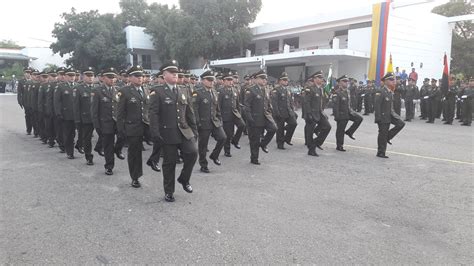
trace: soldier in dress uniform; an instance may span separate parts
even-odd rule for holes
[[[348,135],[351,139],[355,139],[353,135],[364,119],[349,106],[349,97],[347,89],[348,85],[348,78],[345,74],[337,79],[338,86],[333,95],[333,110],[334,118],[337,124],[336,135],[336,139],[337,145],[336,150],[341,151],[346,151],[343,146],[344,144],[344,134]],[[350,128],[346,132],[345,128],[349,120],[353,122]]]
[[[153,149],[151,154],[147,161],[147,165],[151,167],[154,171],[160,172],[161,170],[159,163],[161,151],[161,143],[157,141],[153,141],[153,137],[152,137],[150,128],[149,127],[149,122],[147,125],[150,136],[151,139],[153,143]],[[163,75],[160,70],[160,72],[155,75],[156,79],[156,81],[154,81],[154,85],[149,87],[149,93],[147,97],[146,106],[146,115],[148,118],[148,122],[149,120],[149,115],[150,101],[151,95],[156,93],[156,89],[157,90],[163,87],[159,85],[164,85]]]
[[[398,134],[405,125],[405,124],[400,118],[398,114],[394,112],[393,107],[393,92],[396,86],[395,76],[392,72],[388,72],[382,79],[384,81],[384,85],[381,89],[376,92],[375,97],[375,123],[377,123],[379,128],[378,135],[378,150],[376,156],[382,158],[389,158],[386,155],[386,151],[387,143],[391,145],[391,140]],[[394,128],[390,129],[390,124],[394,124]]]
[[[463,95],[461,96],[462,104],[462,126],[471,126],[472,122],[472,114],[474,102],[473,97],[474,99],[474,79],[472,76],[469,80],[469,82],[468,86],[464,91]]]
[[[438,107],[441,97],[441,93],[437,85],[436,86],[437,80],[433,78],[432,80],[431,78],[431,90],[427,96],[428,102],[427,106],[428,112],[428,121],[425,123],[434,123],[436,116],[437,118]]]
[[[69,159],[74,159],[74,148],[75,126],[73,106],[73,90],[75,85],[74,81],[76,76],[75,68],[68,68],[65,72],[65,82],[59,84],[59,89],[58,97],[56,97],[54,103],[55,113],[58,113],[60,118],[62,119],[63,133],[63,137],[64,145],[68,160]]]
[[[240,92],[239,87],[233,86],[234,78],[231,72],[228,72],[224,77],[224,85],[219,92],[219,100],[218,98],[223,123],[223,127],[227,138],[226,139],[224,145],[224,155],[227,157],[231,157],[230,149],[232,144],[235,148],[240,149],[239,142],[245,126],[241,113],[241,105],[239,93]],[[237,130],[234,135],[234,124],[237,128]]]
[[[265,87],[267,84],[267,74],[263,69],[253,74],[255,85],[247,89],[245,93],[244,104],[244,111],[246,115],[249,139],[250,143],[251,157],[251,164],[260,165],[259,159],[259,149],[261,148],[265,153],[269,153],[267,146],[272,139],[275,133],[277,128],[272,116],[272,109],[269,94]],[[265,129],[267,131],[262,140],[261,136],[263,133]]]
[[[402,83],[401,82],[400,76],[396,76],[396,87],[394,93],[394,100],[393,102],[394,106],[394,110],[400,117],[401,113],[401,104],[402,94],[404,94],[404,87]]]
[[[428,103],[429,95],[431,91],[431,87],[429,83],[429,78],[425,78],[422,86],[420,89],[420,112],[421,112],[420,116],[419,116],[421,120],[426,120],[428,117]]]
[[[409,83],[405,89],[403,95],[405,106],[405,111],[406,109],[405,116],[405,121],[411,122],[412,119],[414,119],[414,112],[415,114],[414,106],[415,108],[414,100],[418,99],[419,97],[419,91],[415,81],[413,78],[409,78],[408,81]]]
[[[209,70],[204,72],[201,76],[203,87],[193,93],[194,112],[198,130],[198,145],[200,170],[205,173],[209,173],[208,163],[206,157],[210,135],[212,135],[216,141],[216,145],[209,157],[216,165],[221,165],[219,158],[220,153],[224,145],[226,139],[226,135],[222,126],[223,125],[217,90],[214,89],[214,82],[215,80],[214,73]]]
[[[31,135],[31,132],[32,128],[30,115],[26,107],[26,100],[28,93],[28,87],[31,79],[30,75],[32,70],[30,67],[25,67],[23,70],[24,76],[25,77],[20,80],[19,80],[17,88],[17,101],[19,105],[24,111],[25,115],[25,119],[26,129],[27,135]]]
[[[174,195],[176,163],[179,149],[181,151],[183,159],[183,168],[177,181],[182,185],[184,190],[191,194],[193,190],[189,181],[197,156],[197,149],[196,145],[197,131],[196,121],[192,110],[192,106],[186,89],[176,85],[177,79],[178,66],[176,61],[172,60],[163,64],[160,68],[164,78],[165,84],[158,86],[150,95],[150,108],[149,113],[151,133],[154,141],[159,142],[163,153],[163,162],[162,167],[165,196],[165,201],[171,202],[175,201]]]
[[[291,146],[293,145],[291,141],[295,130],[297,125],[297,115],[295,111],[293,97],[292,99],[292,94],[288,87],[289,78],[287,73],[283,72],[278,79],[278,83],[271,92],[272,107],[274,120],[277,126],[276,139],[278,149],[285,149],[284,144],[285,143]]]
[[[328,117],[324,113],[322,107],[323,78],[322,71],[318,71],[310,76],[310,86],[306,88],[303,93],[304,95],[304,118],[306,123],[305,126],[305,136],[306,144],[308,147],[308,155],[313,156],[318,156],[318,155],[315,149],[317,147],[322,150],[322,145],[324,142],[331,129],[331,126],[328,121]],[[316,132],[318,133],[316,138],[312,137]]]
[[[45,132],[48,140],[49,148],[53,148],[55,144],[56,134],[54,121],[55,123],[54,102],[54,92],[57,80],[57,72],[51,69],[48,73],[49,77],[48,85],[46,90],[45,97],[45,107],[44,112],[45,128]]]
[[[45,119],[46,89],[47,91],[49,85],[48,80],[49,79],[48,70],[44,69],[40,74],[40,85],[38,89],[38,100],[37,105],[38,105],[37,109],[38,111],[37,113],[38,117],[37,121],[38,125],[40,140],[41,140],[43,144],[47,144],[47,135],[45,129]]]
[[[130,68],[127,73],[130,85],[124,87],[118,92],[119,100],[117,107],[117,129],[120,135],[126,136],[128,144],[128,154],[127,159],[130,176],[132,180],[131,186],[138,189],[141,185],[138,179],[143,175],[142,154],[142,143],[144,131],[144,107],[146,99],[146,96],[142,86],[143,84],[143,67],[136,65]]]
[[[94,92],[94,84],[95,70],[91,67],[89,67],[82,72],[83,76],[83,82],[75,87],[73,91],[74,101],[74,116],[76,127],[80,128],[82,133],[81,138],[77,140],[81,142],[80,147],[84,148],[85,157],[87,165],[93,165],[92,145],[91,141],[94,128],[92,121],[91,110],[91,93]]]
[[[63,126],[63,121],[62,117],[61,110],[55,107],[55,102],[58,101],[61,95],[61,90],[60,85],[66,81],[65,72],[67,69],[64,67],[59,67],[56,71],[58,76],[56,82],[52,83],[51,85],[53,89],[53,97],[54,119],[54,126],[56,138],[56,142],[57,142],[61,153],[65,153],[64,141]]]
[[[40,75],[39,77],[40,72],[36,69],[32,72],[32,81],[30,86],[29,97],[29,106],[32,116],[32,124],[34,136],[34,138],[38,138],[39,137],[38,116],[38,95],[40,84]]]
[[[448,84],[448,89],[445,93],[443,103],[443,117],[445,120],[444,124],[452,125],[452,123],[454,119],[455,112],[456,96],[458,89],[456,82],[456,79],[454,75],[449,76]]]
[[[105,159],[105,174],[112,175],[114,166],[114,154],[118,150],[114,147],[117,143],[114,146],[115,136],[117,134],[116,115],[116,109],[117,105],[115,103],[118,97],[118,92],[114,86],[117,75],[115,68],[107,68],[102,71],[102,78],[103,84],[95,88],[91,94],[92,99],[91,106],[91,114],[93,125],[96,131],[100,136]]]

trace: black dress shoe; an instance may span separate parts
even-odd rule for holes
[[[227,152],[223,154],[225,155],[223,156],[228,157],[232,157],[232,156],[230,152]]]
[[[170,202],[174,202],[175,200],[175,199],[172,193],[169,193],[165,194],[165,198],[164,196],[165,201]]]
[[[434,121],[432,121],[428,120],[428,121],[425,122],[427,123],[434,123]]]
[[[317,156],[319,156],[316,152],[315,150],[309,150],[308,153],[308,155],[313,156],[319,157]]]
[[[27,132],[27,135],[31,135],[31,132]]]
[[[390,158],[387,156],[383,153],[377,153],[377,155],[375,156],[382,158]]]
[[[462,123],[461,126],[471,126],[471,124],[466,123]]]
[[[159,164],[153,161],[147,161],[147,163],[146,164],[152,168],[152,170],[159,172],[161,171],[161,167],[160,169]]]
[[[90,165],[94,165],[93,160],[91,159],[86,161],[88,162],[85,164]]]
[[[261,163],[257,160],[251,160],[251,164],[260,165]]]
[[[443,124],[452,125],[452,122],[446,121],[447,122],[443,122],[445,123]]]
[[[210,169],[209,171],[208,167],[202,167],[201,166],[200,171],[206,173],[210,173]]]
[[[355,139],[352,134],[345,133],[348,137],[354,140],[355,140]]]
[[[277,147],[277,149],[285,150],[286,149],[283,144],[278,144]]]
[[[67,155],[67,158],[70,159],[75,159],[74,155]]]
[[[134,180],[131,182],[131,186],[135,188],[137,188],[141,187],[141,185],[139,181],[138,180]]]
[[[122,152],[115,152],[115,153],[117,157],[118,158],[122,160],[126,159],[125,158],[125,157]]]
[[[336,148],[336,150],[344,152],[347,151],[341,146],[340,146]]]
[[[266,153],[270,152],[269,151],[267,147],[265,146],[261,146],[262,151]]]
[[[292,146],[294,145],[290,142],[292,141],[285,141],[285,143],[291,146]]]
[[[95,150],[100,156],[104,156],[104,152],[101,150]]]
[[[77,150],[80,154],[84,154],[84,151],[82,147],[77,147],[76,145],[75,149],[77,149]]]
[[[113,173],[112,169],[106,169],[105,172],[106,175],[113,175]]]
[[[54,146],[54,144],[49,144],[48,146],[49,148],[53,148]]]
[[[217,158],[208,157],[217,165],[221,165],[221,161]]]
[[[389,145],[393,145],[392,144],[390,140],[387,140],[387,142]]]
[[[60,148],[60,152],[59,150],[60,153],[65,153],[65,152],[64,148]]]
[[[232,143],[236,149],[241,149],[241,147],[238,143],[232,142]]]
[[[321,150],[325,150],[320,146],[322,145],[316,145],[317,148]]]
[[[186,193],[191,193],[193,192],[193,188],[192,187],[189,183],[190,182],[186,183],[181,182],[178,178],[177,180],[182,186],[184,191],[188,192]]]

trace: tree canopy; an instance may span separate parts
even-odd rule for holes
[[[101,69],[108,67],[123,67],[125,63],[127,52],[125,35],[121,24],[117,17],[112,14],[99,14],[97,10],[93,10],[86,12],[76,13],[74,8],[68,13],[63,13],[61,16],[64,21],[56,23],[52,32],[53,36],[58,40],[50,45],[54,53],[58,53],[62,56],[65,54],[71,54],[70,58],[66,60],[66,64],[73,66],[76,68],[81,69],[91,66]]]
[[[461,73],[465,76],[469,77],[474,76],[474,53],[474,23],[471,21],[462,21],[460,22],[456,22],[452,41],[452,59],[451,70],[457,73]],[[436,7],[431,11],[434,13],[449,17],[456,16],[465,15],[474,13],[474,7],[469,0],[452,0],[445,4]]]
[[[11,40],[1,40],[0,43],[0,48],[6,48],[21,49],[25,47],[19,45],[15,42]]]

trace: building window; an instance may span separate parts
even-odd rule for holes
[[[133,60],[132,65],[138,65],[138,56],[136,54],[132,54]]]
[[[298,49],[299,47],[299,37],[295,37],[293,38],[288,38],[283,40],[283,44],[285,45],[285,44],[290,46],[290,49]]]
[[[269,52],[270,54],[275,53],[279,51],[279,40],[272,40],[274,41],[269,41]]]
[[[142,67],[145,69],[151,69],[151,55],[142,55]]]

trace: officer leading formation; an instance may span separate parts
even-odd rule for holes
[[[364,115],[374,113],[378,129],[376,157],[389,158],[386,154],[387,144],[392,144],[392,139],[410,122],[415,119],[415,105],[419,101],[421,114],[419,118],[431,124],[443,116],[444,124],[452,125],[455,118],[464,126],[471,126],[474,91],[474,77],[463,83],[456,82],[454,75],[449,77],[448,91],[441,91],[436,79],[425,79],[421,88],[416,87],[416,80],[410,76],[407,86],[396,74],[389,72],[383,77],[381,87],[376,87],[374,81],[368,81],[366,85],[344,75],[336,79],[336,85],[330,93],[324,90],[326,82],[322,70],[310,75],[300,94],[294,93],[288,85],[290,80],[286,72],[281,73],[274,86],[268,85],[268,74],[263,70],[243,77],[244,83],[240,85],[238,72],[230,71],[222,73],[208,70],[198,76],[180,68],[174,59],[162,64],[158,73],[151,75],[138,65],[119,71],[111,67],[98,72],[92,66],[80,71],[73,68],[60,67],[54,71],[46,69],[42,72],[28,67],[24,69],[24,77],[18,84],[18,104],[24,110],[27,135],[32,135],[50,148],[58,147],[60,153],[65,153],[68,159],[75,159],[74,150],[85,155],[85,163],[90,166],[94,165],[93,150],[104,159],[105,175],[114,175],[115,157],[121,160],[126,158],[132,187],[137,189],[141,186],[139,178],[143,175],[143,158],[144,142],[154,147],[146,163],[153,171],[162,172],[163,177],[164,199],[169,202],[175,201],[175,180],[179,183],[185,192],[192,193],[193,189],[190,182],[194,164],[198,161],[201,172],[210,173],[208,158],[218,167],[224,164],[220,159],[222,151],[225,157],[232,157],[231,148],[241,150],[240,141],[243,134],[247,134],[250,146],[250,164],[260,165],[259,152],[269,153],[268,146],[276,133],[276,147],[280,150],[287,150],[286,146],[293,146],[292,138],[297,126],[297,105],[301,105],[305,140],[308,156],[319,156],[316,149],[323,150],[323,145],[332,128],[325,110],[330,100],[336,126],[336,151],[345,152],[344,137],[355,140],[355,134],[364,119],[359,113],[364,108]],[[400,118],[402,99],[405,105],[405,119]],[[177,163],[183,165],[179,177],[175,177]],[[215,141],[214,147],[209,151],[209,140],[212,135]],[[94,132],[99,137],[93,148],[92,140]],[[126,157],[121,151],[126,145],[129,149]],[[163,157],[161,169],[159,157]]]

